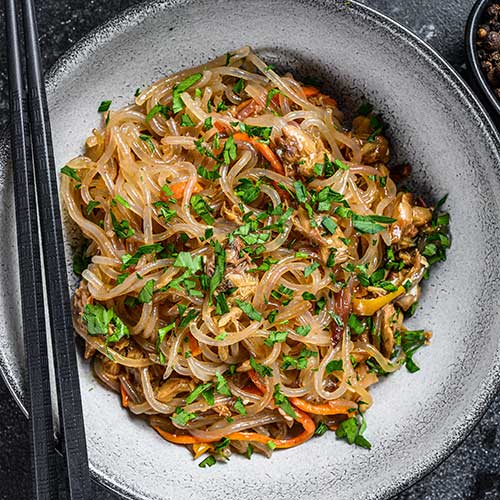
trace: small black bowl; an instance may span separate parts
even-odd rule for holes
[[[470,74],[470,83],[472,87],[479,96],[492,117],[496,123],[497,127],[500,125],[500,99],[496,96],[485,75],[481,68],[476,42],[477,38],[477,31],[483,19],[487,7],[495,2],[492,0],[478,0],[475,4],[468,18],[465,30],[465,45],[467,61]]]

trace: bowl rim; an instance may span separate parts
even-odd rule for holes
[[[149,16],[157,12],[195,2],[198,0],[147,0],[127,8],[91,30],[65,51],[45,74],[47,88],[56,86],[66,67],[84,59],[91,50],[96,37],[102,44],[130,27],[140,23]],[[457,430],[440,448],[435,455],[429,457],[419,470],[414,470],[402,483],[392,483],[380,488],[375,494],[377,499],[390,498],[407,490],[417,482],[428,475],[447,459],[471,433],[484,415],[494,399],[500,392],[500,357],[497,357],[496,362],[491,371],[489,380],[482,383],[468,417],[462,416],[455,426]],[[484,126],[485,135],[490,138],[500,151],[500,135],[484,106],[460,74],[444,58],[441,54],[408,28],[375,8],[366,5],[359,0],[352,0],[348,2],[342,2],[344,9],[356,9],[381,24],[390,25],[393,30],[401,35],[405,42],[417,47],[429,60],[429,64],[442,74],[451,83],[457,86],[467,99]],[[138,500],[134,493],[105,474],[89,460],[92,480],[109,491],[129,500]],[[9,371],[8,364],[0,351],[0,374],[14,399],[25,416],[29,416],[21,387]],[[0,133],[0,157],[9,148],[8,127]],[[483,9],[489,0],[478,0],[474,7],[483,4]],[[495,107],[500,114],[500,105]]]
[[[468,17],[465,29],[465,50],[467,63],[474,79],[496,113],[500,115],[500,99],[494,94],[493,90],[481,68],[476,46],[477,36],[477,29],[487,7],[493,3],[492,0],[477,0],[474,5]]]

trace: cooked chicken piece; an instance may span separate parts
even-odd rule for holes
[[[323,163],[326,151],[320,139],[316,139],[309,134],[303,131],[300,127],[292,125],[288,125],[282,128],[283,137],[277,140],[278,148],[276,152],[281,157],[288,175],[293,176],[297,174],[305,178],[313,176],[313,170],[315,163]]]
[[[412,210],[413,223],[417,228],[426,224],[431,221],[432,216],[431,209],[419,206],[414,206]]]
[[[243,120],[253,115],[259,114],[263,110],[263,106],[253,99],[249,99],[251,100],[246,101],[237,107],[236,110],[237,111],[236,118],[239,120]]]
[[[416,236],[418,231],[413,222],[413,216],[412,195],[411,193],[404,192],[399,194],[396,199],[396,203],[391,216],[398,220],[392,224],[391,228],[392,244],[401,242],[405,237],[410,239]]]
[[[317,106],[325,108],[331,108],[335,110],[337,116],[341,119],[342,115],[338,110],[338,105],[337,101],[333,98],[324,94],[320,93],[314,96],[309,97],[309,101]]]
[[[242,313],[241,309],[240,309],[236,307],[232,307],[229,312],[221,316],[218,322],[218,326],[221,328],[225,328],[224,327],[231,322],[238,328],[239,323],[238,322],[239,318],[241,317]]]
[[[382,352],[386,357],[390,357],[394,349],[394,333],[401,328],[403,320],[403,314],[399,309],[397,312],[393,304],[388,304],[382,308],[381,337],[382,335]]]
[[[389,144],[386,138],[381,135],[376,135],[372,142],[365,142],[361,148],[362,162],[364,164],[371,165],[380,162],[386,164],[389,160],[390,155],[389,148]]]
[[[196,386],[195,381],[181,378],[171,378],[159,387],[156,392],[156,398],[160,401],[164,403],[168,403],[176,396],[181,393],[191,392]]]
[[[73,323],[76,330],[79,331],[85,332],[86,329],[81,318],[83,312],[86,305],[93,302],[92,296],[89,293],[86,280],[82,280],[73,297],[72,304],[72,311]],[[89,359],[96,353],[96,349],[85,343],[85,351],[84,355],[85,359]]]
[[[100,360],[103,367],[104,372],[113,378],[117,378],[121,370],[121,366],[119,364],[112,361],[109,358],[102,356]]]
[[[231,270],[226,270],[225,279],[231,282],[233,286],[238,288],[230,297],[245,301],[246,300],[253,297],[258,283],[258,278],[254,274],[246,272],[247,266],[241,265]]]
[[[232,413],[228,406],[224,404],[214,405],[213,409],[219,416],[224,417],[231,417]]]
[[[370,119],[368,116],[360,115],[354,118],[352,122],[352,131],[353,135],[366,139],[372,132],[372,129]]]
[[[317,227],[311,227],[310,220],[305,209],[299,207],[297,214],[292,216],[293,229],[305,237],[305,241],[320,247],[320,254],[323,260],[327,259],[331,248],[336,248],[336,252],[335,259],[338,264],[346,261],[348,257],[347,246],[339,239],[344,236],[342,232],[338,227],[334,235],[328,236],[323,236]]]
[[[237,206],[233,205],[232,207],[228,207],[225,202],[223,202],[221,210],[222,213],[226,219],[232,222],[235,222],[239,226],[243,225],[243,222],[241,216],[241,212]]]
[[[413,259],[413,266],[402,280],[403,283],[409,280],[412,284],[412,286],[407,293],[400,297],[396,302],[404,311],[407,311],[413,304],[419,300],[421,290],[419,284],[422,279],[426,269],[429,265],[426,259],[416,249]]]
[[[104,151],[105,147],[105,138],[99,130],[93,128],[93,135],[88,137],[86,141],[86,156],[96,162],[102,155]]]

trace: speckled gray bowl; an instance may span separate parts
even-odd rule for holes
[[[500,302],[499,211],[499,140],[488,118],[460,78],[434,51],[402,27],[370,9],[352,2],[237,0],[156,2],[132,9],[79,42],[49,73],[48,90],[57,165],[79,153],[89,130],[100,121],[96,109],[102,99],[113,99],[113,107],[129,102],[136,88],[150,83],[160,76],[204,61],[241,45],[252,44],[266,60],[295,71],[300,76],[312,74],[323,79],[325,88],[348,103],[364,94],[382,111],[388,124],[396,160],[408,160],[414,167],[413,183],[434,201],[449,192],[448,208],[452,215],[453,247],[448,260],[437,268],[425,286],[421,307],[411,324],[434,331],[433,343],[416,357],[423,370],[412,375],[403,369],[373,389],[375,404],[368,414],[367,436],[374,445],[371,452],[337,441],[332,433],[312,440],[302,447],[275,453],[270,461],[256,455],[251,461],[235,456],[228,464],[200,470],[186,449],[166,443],[142,422],[132,418],[120,408],[118,398],[95,383],[87,364],[80,359],[82,392],[91,468],[94,476],[106,486],[133,499],[298,499],[371,499],[388,497],[423,475],[445,457],[473,426],[498,388],[500,368],[499,306]],[[22,349],[17,282],[11,177],[6,168],[6,142],[0,147],[0,230],[4,242],[0,271],[0,364],[4,375],[20,405],[24,407]]]

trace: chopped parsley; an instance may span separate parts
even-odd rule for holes
[[[242,92],[242,91],[245,87],[245,82],[243,78],[239,78],[233,87],[233,89],[234,93],[238,94]]]
[[[268,337],[264,340],[264,344],[265,344],[271,348],[274,344],[279,343],[286,341],[288,334],[286,331],[270,331]]]
[[[201,384],[196,387],[186,398],[186,404],[190,404],[194,402],[197,398],[207,391],[212,388],[213,384],[210,382],[206,382],[208,383]]]
[[[213,210],[206,202],[201,195],[193,194],[190,200],[190,204],[193,209],[197,214],[206,224],[211,225],[215,222],[215,220],[212,214]]]
[[[278,88],[274,88],[270,90],[269,90],[266,97],[266,107],[269,107],[274,96],[281,93],[281,92]]]
[[[216,464],[216,460],[213,455],[210,455],[204,459],[204,460],[197,465],[202,468],[210,467]]]
[[[338,438],[346,440],[349,444],[353,444],[367,449],[371,449],[371,445],[367,439],[363,435],[366,425],[363,415],[361,413],[361,419],[360,423],[356,417],[352,417],[340,423],[340,424],[336,431],[336,435]]]
[[[114,215],[113,211],[110,211],[112,222],[113,229],[117,237],[121,239],[127,239],[135,234],[135,229],[131,228],[128,220],[118,221]]]
[[[318,357],[318,352],[309,350],[304,347],[297,358],[293,357],[289,355],[284,355],[282,359],[282,363],[281,367],[285,370],[290,368],[294,369],[301,370],[306,368],[308,364],[308,359],[312,357]]]
[[[413,360],[413,356],[418,349],[426,344],[426,336],[424,330],[416,330],[414,331],[399,331],[394,334],[396,346],[399,346],[405,355],[405,363],[406,367],[410,373],[415,373],[420,369]]]
[[[67,165],[65,165],[65,166],[61,168],[60,172],[65,175],[78,182],[82,182],[77,172],[77,170]]]
[[[225,164],[229,166],[230,162],[236,160],[237,156],[237,147],[233,136],[231,136],[225,141],[224,146],[222,154],[224,161]]]
[[[177,407],[172,417],[171,418],[172,422],[180,426],[184,426],[191,420],[195,418],[196,418],[196,414],[192,413],[186,412],[183,408]]]
[[[326,367],[325,368],[326,373],[329,374],[333,372],[334,371],[343,371],[343,361],[340,359],[336,360],[333,360],[327,363]]]
[[[181,117],[181,126],[186,127],[193,127],[196,125],[193,121],[188,114],[184,113]]]
[[[149,245],[143,245],[139,247],[134,255],[127,254],[121,255],[122,264],[121,269],[122,271],[129,267],[134,266],[137,264],[141,256],[149,254],[155,254],[163,251],[163,246],[160,244],[153,244]]]
[[[238,397],[236,401],[233,406],[234,406],[234,409],[240,414],[244,416],[247,415],[247,411],[240,397]]]
[[[209,285],[209,295],[210,301],[214,293],[217,288],[223,281],[226,262],[226,253],[220,242],[216,241],[213,245],[215,257],[215,268],[213,274],[210,278]]]
[[[104,112],[108,111],[112,102],[111,100],[105,100],[101,102],[98,108],[98,112]]]
[[[91,261],[91,258],[86,254],[88,246],[88,242],[84,242],[79,252],[74,254],[73,259],[73,271],[77,276],[81,276],[82,272],[87,268]]]
[[[321,422],[318,422],[315,430],[314,435],[320,436],[324,435],[327,431],[328,430],[328,426],[323,422],[319,421]]]
[[[239,183],[236,187],[235,190],[236,195],[245,203],[248,204],[253,202],[259,197],[260,191],[260,186],[264,180],[260,179],[255,182],[250,179],[243,178],[239,179]]]
[[[150,121],[155,115],[160,114],[164,116],[165,118],[169,118],[169,112],[172,111],[170,107],[165,105],[157,104],[147,113],[146,118],[146,122]]]
[[[272,370],[270,367],[257,363],[257,362],[254,357],[250,356],[250,366],[254,369],[256,373],[263,377],[272,375]]]
[[[222,375],[218,372],[215,373],[216,381],[216,386],[215,388],[216,392],[222,395],[227,396],[231,396],[232,394],[226,380],[223,375]]]
[[[302,325],[296,328],[296,333],[301,336],[307,336],[311,330],[311,326],[310,325],[306,325],[304,326]]]
[[[82,317],[82,321],[86,324],[88,334],[93,336],[104,335],[106,336],[106,344],[119,341],[125,337],[129,337],[129,332],[128,328],[118,316],[114,313],[113,309],[107,309],[102,305],[97,303],[95,304],[86,304]]]
[[[147,134],[142,134],[140,135],[139,136],[139,140],[140,139],[146,143],[149,147],[152,153],[154,153],[156,149],[151,136]]]
[[[238,299],[234,299],[236,304],[251,320],[260,321],[263,319],[261,313],[255,310],[253,306],[249,303]]]
[[[154,279],[149,279],[141,290],[137,298],[137,300],[141,303],[150,303],[152,300],[154,291],[155,281]]]
[[[203,77],[202,73],[194,73],[186,78],[176,85],[173,89],[173,101],[172,110],[174,114],[178,113],[180,111],[184,108],[184,104],[180,96],[184,92],[197,83]]]
[[[288,415],[295,419],[299,418],[298,417],[293,408],[290,402],[286,396],[281,393],[279,384],[275,384],[274,391],[273,395],[275,404],[280,408]]]
[[[313,262],[313,263],[309,265],[304,268],[304,276],[307,277],[313,273],[314,271],[320,267],[320,264],[317,262]]]

